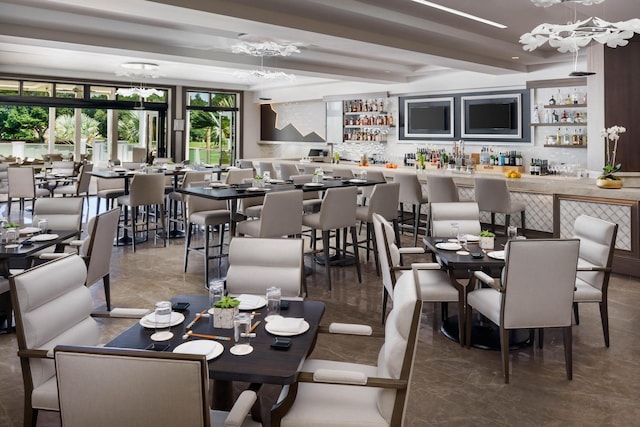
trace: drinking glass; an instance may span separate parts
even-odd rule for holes
[[[205,184],[208,186],[211,184],[212,180],[212,175],[210,174],[205,174],[204,177]]]
[[[275,316],[278,316],[280,313],[281,289],[280,287],[270,287],[266,290],[267,308],[267,316],[264,320],[268,322]]]
[[[154,314],[155,333],[151,335],[151,339],[155,341],[165,341],[171,339],[174,334],[170,331],[171,323],[172,305],[170,301],[161,301],[156,303],[156,306]]]
[[[263,174],[263,179],[265,183],[269,183],[271,178],[270,175],[270,171],[264,171]]]
[[[459,243],[462,247],[466,249],[467,238],[467,234],[465,233],[460,232],[460,229],[458,229],[457,239]]]
[[[234,337],[235,345],[230,349],[233,355],[243,355],[251,353],[253,349],[250,344],[251,317],[250,313],[239,313],[234,316]]]
[[[450,224],[450,237],[456,239],[458,238],[459,230],[459,224],[454,222]]]
[[[41,234],[42,233],[47,233],[48,227],[48,220],[45,218],[38,220],[37,226],[39,229]]]
[[[5,240],[6,244],[12,244],[17,242],[18,240],[19,234],[17,229],[13,227],[12,227],[5,229]]]
[[[514,239],[517,235],[517,227],[515,226],[509,226],[507,229],[507,237],[509,240]]]
[[[224,281],[219,280],[215,280],[210,282],[209,287],[209,302],[211,307],[213,307],[216,301],[221,300],[224,295]]]

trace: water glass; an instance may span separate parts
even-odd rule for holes
[[[171,339],[174,334],[170,331],[171,323],[172,305],[170,301],[161,301],[156,303],[156,306],[154,314],[155,333],[151,335],[151,339],[155,341],[163,341]]]
[[[19,237],[19,233],[17,229],[13,227],[12,227],[5,229],[4,235],[5,237],[5,243],[8,244],[12,244],[17,243]]]
[[[467,238],[467,234],[465,233],[460,232],[460,229],[458,229],[457,239],[460,245],[464,248],[466,248]]]
[[[213,307],[216,301],[221,300],[224,295],[224,281],[219,280],[215,280],[210,282],[209,287],[209,302],[211,307]]]
[[[232,354],[240,355],[249,354],[252,350],[250,343],[251,315],[243,312],[234,316],[234,338],[235,344],[231,350]]]
[[[280,287],[270,287],[266,290],[267,308],[267,316],[264,321],[269,321],[271,316],[276,316],[280,314],[281,289]]]
[[[270,183],[270,179],[271,179],[269,171],[264,171],[262,175],[263,175],[263,179],[265,183]]]
[[[48,220],[45,218],[38,220],[37,226],[39,229],[41,234],[42,233],[47,233],[49,227],[48,226]]]
[[[459,232],[459,224],[454,222],[450,224],[450,237],[456,239],[458,238]]]
[[[507,237],[509,240],[514,239],[517,235],[517,227],[515,226],[509,226],[507,229]]]
[[[204,177],[205,184],[208,186],[211,184],[212,180],[212,175],[210,174],[205,174]]]

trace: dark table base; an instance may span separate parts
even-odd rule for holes
[[[355,264],[355,257],[351,255],[339,255],[335,254],[330,256],[330,262],[332,266],[350,266]],[[325,265],[325,261],[323,256],[315,256],[314,261],[318,264],[323,266]]]
[[[474,315],[471,336],[471,346],[479,349],[500,351],[500,331],[498,326],[478,315]],[[513,350],[532,345],[528,329],[515,329],[509,331],[509,349]],[[442,333],[448,338],[458,343],[458,316],[449,316],[443,323],[441,327]]]

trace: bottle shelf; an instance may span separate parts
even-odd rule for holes
[[[368,115],[375,116],[381,115],[385,115],[389,114],[385,111],[361,111],[359,112],[345,112],[342,114],[347,115],[364,116]]]
[[[576,108],[587,108],[587,104],[550,104],[546,105],[543,105],[543,108],[550,109],[555,109]]]
[[[586,149],[588,145],[584,144],[580,145],[581,144],[544,144],[544,147],[551,148],[570,148],[568,149],[577,148],[582,148]]]
[[[535,127],[586,127],[587,123],[586,122],[582,123],[569,123],[559,122],[557,123],[531,123],[530,126]]]
[[[396,126],[380,125],[344,125],[343,127],[346,129],[386,129],[395,127]]]

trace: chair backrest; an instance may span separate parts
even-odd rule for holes
[[[303,192],[300,190],[290,190],[267,193],[264,199],[263,207],[260,216],[260,236],[256,237],[276,237],[300,234],[302,229],[302,217],[304,209],[303,204]]]
[[[474,187],[475,200],[478,204],[480,210],[487,212],[509,212],[511,200],[509,190],[505,179],[476,177]]]
[[[82,165],[80,169],[79,177],[77,185],[77,191],[76,191],[78,195],[84,193],[88,194],[91,177],[90,173],[93,169],[93,164],[88,163]]]
[[[35,198],[35,184],[34,169],[30,167],[9,167],[7,171],[8,183],[8,196],[12,198]]]
[[[52,161],[51,174],[62,174],[68,176],[73,176],[75,168],[75,161]]]
[[[90,219],[87,225],[88,237],[84,242],[81,248],[81,254],[87,258],[87,285],[89,286],[109,274],[111,258],[113,249],[113,242],[117,233],[117,227],[120,213],[120,209],[116,208],[100,214]]]
[[[579,239],[531,239],[529,240],[510,240],[505,247],[505,266],[502,276],[504,291],[502,299],[501,322],[505,329],[526,328],[564,327],[571,326],[573,298],[580,242]]]
[[[611,269],[613,258],[617,233],[618,225],[607,221],[585,215],[581,215],[576,218],[574,225],[574,238],[580,239],[580,248],[578,265],[586,267],[599,267]],[[610,273],[609,271],[577,271],[577,277],[595,288],[606,291],[608,284]]]
[[[385,218],[375,212],[373,215],[373,224],[376,237],[376,242],[383,286],[385,287],[389,295],[393,297],[393,291],[396,281],[396,279],[393,267],[400,265],[400,256],[399,251],[395,242],[395,236],[393,228]]]
[[[122,189],[124,192],[124,184],[125,178],[112,179],[98,178],[96,181],[96,188],[98,192],[105,190],[117,190]]]
[[[208,365],[204,355],[195,355],[114,348],[58,346],[54,351],[57,376],[62,425],[66,427],[92,426],[96,427],[119,426],[210,426],[210,414],[207,401],[208,377]]]
[[[458,223],[460,232],[466,234],[472,234],[477,235],[481,230],[481,226],[479,218],[479,211],[478,204],[474,202],[456,202],[452,203],[431,203],[431,235],[438,237],[450,237],[450,228],[452,223]]]
[[[83,201],[83,197],[58,197],[54,198],[40,198],[36,199],[33,210],[33,224],[37,224],[40,219],[47,219],[49,228],[53,230],[80,230],[82,222]]]
[[[282,299],[302,299],[303,292],[302,288],[304,271],[303,248],[304,243],[302,239],[294,239],[250,238],[234,237],[231,241],[229,247],[229,265],[227,275],[227,288],[230,295],[238,295],[243,293],[265,295],[267,287],[276,286],[281,287]]]
[[[153,159],[153,165],[159,165],[166,164],[174,161],[173,160],[171,157],[158,157]]]
[[[239,168],[244,169],[254,169],[254,166],[253,161],[240,159],[237,163]]]
[[[422,307],[422,300],[418,298],[417,284],[412,280],[403,280],[398,282],[393,291],[393,307],[387,318],[385,326],[385,340],[378,354],[377,373],[379,377],[399,379],[407,381],[407,389],[399,391],[388,389],[379,389],[377,399],[378,410],[390,425],[403,425],[407,399],[409,394],[409,387],[417,343],[418,332]]]
[[[328,188],[321,205],[319,222],[323,230],[343,228],[354,226],[356,222],[357,192],[357,187],[353,186],[341,188]]]
[[[318,166],[312,165],[304,165],[303,168],[303,174],[309,174],[313,175]]]
[[[141,163],[139,162],[129,162],[123,161],[121,164],[122,167],[129,170],[136,170],[141,168]]]
[[[275,179],[279,178],[276,170],[272,162],[259,162],[259,166],[260,174],[264,176],[264,172],[269,172],[270,176],[270,178]]]
[[[460,202],[458,190],[452,177],[448,176],[429,175],[427,179],[427,190],[430,203],[449,202]]]
[[[131,183],[129,195],[131,204],[133,206],[138,206],[160,204],[160,205],[164,204],[165,189],[165,175],[161,173],[145,173],[143,174],[136,174]]]
[[[10,277],[11,296],[15,317],[18,346],[20,350],[31,349],[52,350],[57,344],[84,345],[97,345],[101,333],[98,324],[91,316],[93,302],[91,293],[85,285],[86,279],[86,265],[79,255],[69,255],[40,265]],[[54,363],[52,359],[30,358],[27,363],[22,363],[23,374],[26,389],[38,387],[55,375]]]
[[[254,175],[254,171],[251,167],[250,169],[230,169],[227,174],[224,181],[227,184],[241,184],[246,179],[253,179]]]
[[[374,170],[367,170],[367,180],[381,182],[387,182],[383,172]],[[372,193],[375,186],[366,186],[362,188],[362,197],[370,197]]]
[[[422,188],[420,183],[416,174],[410,173],[395,173],[393,182],[400,183],[400,190],[399,199],[401,203],[420,204],[422,199]]]
[[[376,184],[373,188],[368,205],[369,218],[374,213],[379,214],[389,221],[396,219],[398,216],[398,208],[400,187],[400,183],[387,183],[385,184]]]
[[[288,163],[281,163],[279,164],[280,170],[280,178],[284,180],[287,180],[292,179],[291,176],[299,175],[298,167],[294,164]]]
[[[186,210],[186,217],[189,218],[191,214],[198,212],[221,210],[228,210],[227,201],[221,200],[216,200],[198,196],[188,195],[184,195]],[[187,182],[186,187],[204,185],[204,181],[200,182],[196,181]],[[185,186],[183,182],[183,187]]]
[[[294,184],[304,184],[313,182],[313,175],[292,175],[288,178],[293,181]],[[303,200],[308,200],[319,199],[320,195],[318,191],[303,191]]]

